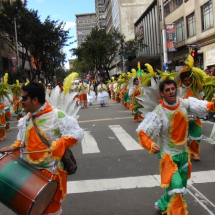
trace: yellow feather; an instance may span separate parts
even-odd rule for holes
[[[185,59],[185,64],[191,68],[194,66],[194,60],[192,56],[190,55],[189,54],[186,60]]]
[[[71,81],[75,80],[74,79],[79,77],[79,74],[75,72],[72,73],[64,79],[63,86],[64,91],[64,95],[66,95],[66,94],[70,88],[71,86]]]
[[[137,66],[138,70],[141,70],[140,62],[138,62]]]
[[[147,69],[152,76],[155,77],[155,73],[152,66],[151,65],[147,63],[147,64],[144,65],[148,68]]]

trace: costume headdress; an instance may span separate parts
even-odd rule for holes
[[[195,95],[199,95],[197,94],[203,90],[203,88],[204,80],[208,77],[205,73],[205,72],[198,68],[194,67],[194,61],[193,57],[189,55],[185,61],[185,65],[183,68],[178,74],[176,78],[177,85],[180,86],[182,84],[181,81],[180,75],[185,72],[190,72],[191,74],[192,81],[192,85],[193,91]]]
[[[70,90],[71,85],[71,81],[76,79],[79,75],[78,73],[71,73],[70,75],[66,77],[63,83],[64,91],[64,93],[61,93],[61,91],[58,85],[53,89],[52,90],[50,97],[47,92],[46,97],[46,98],[50,105],[55,106],[53,107],[59,108],[65,112],[70,116],[72,116],[76,118],[78,118],[78,115],[76,115],[80,108],[80,106],[76,106],[76,102],[77,98],[76,99],[77,92],[74,92],[68,93],[69,88]]]

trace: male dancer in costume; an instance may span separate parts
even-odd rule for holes
[[[165,81],[161,82],[159,87],[160,93],[163,99],[158,101],[160,104],[151,112],[147,113],[144,119],[137,130],[139,136],[140,144],[151,153],[159,153],[161,180],[161,187],[166,188],[166,192],[155,204],[156,208],[160,210],[163,214],[167,213],[169,215],[187,215],[187,206],[182,195],[186,193],[187,180],[191,174],[191,164],[189,154],[189,148],[187,148],[187,141],[189,121],[188,118],[188,110],[193,114],[201,116],[206,114],[208,110],[215,112],[215,98],[212,102],[202,101],[192,97],[185,99],[177,98],[177,86],[175,81],[167,79]],[[156,143],[153,141],[159,141]]]
[[[200,160],[199,154],[200,152],[200,141],[202,137],[202,124],[200,120],[195,118],[190,120],[189,121],[189,136],[188,141],[192,157],[193,157],[193,159],[197,161]],[[197,88],[195,91],[193,86],[191,72],[188,70],[186,70],[180,74],[181,84],[178,89],[179,89],[179,97],[186,99],[190,97],[194,97],[201,100],[204,95],[203,91],[199,93]]]
[[[55,162],[60,161],[67,147],[75,146],[79,142],[81,142],[83,135],[83,130],[79,126],[76,119],[72,116],[68,116],[62,111],[49,105],[45,100],[45,90],[41,83],[35,83],[34,82],[22,87],[22,103],[24,110],[27,114],[27,115],[19,120],[18,125],[19,132],[16,141],[12,146],[1,149],[0,153],[19,151],[21,147],[32,153],[27,155],[28,162],[40,169],[50,177],[52,174],[52,169]],[[58,189],[52,201],[42,215],[48,215],[52,214],[57,215],[62,215],[61,201],[65,199],[66,193],[67,173],[63,169],[60,162],[58,162],[53,176],[53,180],[57,180],[59,184]],[[33,125],[32,119],[33,117],[42,137],[50,142],[50,148],[45,144],[43,143]],[[47,152],[43,151],[47,150]]]
[[[133,88],[132,86],[129,90],[129,95],[131,98],[131,103],[130,108],[132,111],[133,116],[134,114],[134,122],[138,122],[138,120],[142,121],[143,119],[141,115],[141,112],[138,111],[139,108],[142,107],[138,102],[136,98],[135,97],[140,95],[139,84],[139,80],[138,78],[134,78],[133,83]]]

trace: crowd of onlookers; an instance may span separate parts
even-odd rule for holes
[[[205,73],[209,76],[215,76],[215,67],[210,68],[212,69],[207,68],[206,70],[205,68]]]

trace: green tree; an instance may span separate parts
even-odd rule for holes
[[[10,1],[2,1],[2,9],[0,15],[0,35],[1,39],[5,41],[14,51],[16,51],[15,44],[14,22],[14,18],[16,18],[17,28],[17,34],[19,45],[23,49],[20,49],[19,54],[22,60],[22,69],[24,69],[26,60],[29,62],[30,67],[30,71],[28,74],[30,80],[35,80],[36,76],[37,76],[39,80],[41,76],[47,78],[45,79],[50,79],[50,77],[57,76],[58,71],[63,68],[65,60],[65,53],[62,52],[62,48],[67,45],[67,41],[70,37],[68,35],[69,31],[64,30],[65,23],[57,21],[51,20],[49,16],[43,21],[45,22],[41,22],[37,11],[33,10],[29,10],[24,6],[26,6],[21,0],[17,0],[12,4],[10,4]]]
[[[125,36],[117,31],[118,30],[113,30],[112,32],[108,33],[107,34],[106,29],[98,29],[97,27],[92,29],[90,34],[87,36],[86,41],[81,44],[81,47],[77,48],[71,49],[72,54],[77,56],[80,63],[81,62],[87,62],[92,65],[92,68],[95,69],[99,70],[102,75],[102,73],[103,69],[106,73],[108,78],[110,78],[109,76],[109,72],[111,64],[113,60],[117,56],[119,56],[124,57],[126,53],[131,53],[136,52],[136,51],[142,44],[143,46],[142,41],[138,41],[136,36],[134,40],[129,41],[125,42]]]

